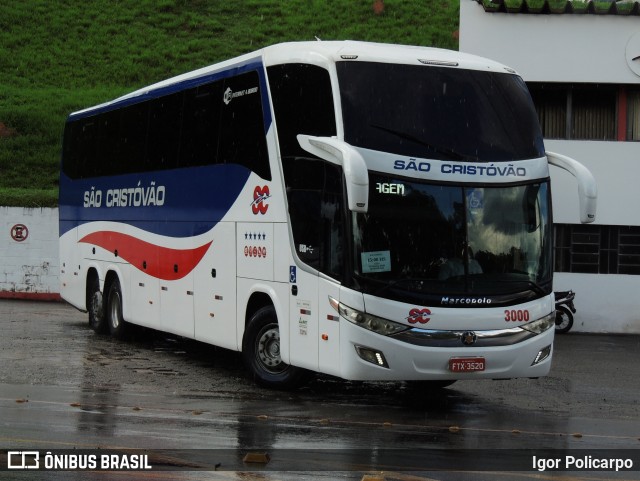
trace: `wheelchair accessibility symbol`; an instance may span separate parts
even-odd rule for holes
[[[296,283],[297,281],[297,273],[296,266],[290,266],[290,273],[289,277],[290,279],[290,283]]]

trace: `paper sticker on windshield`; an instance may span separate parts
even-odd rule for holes
[[[362,273],[391,272],[391,266],[390,251],[374,251],[372,252],[365,252],[361,253]]]

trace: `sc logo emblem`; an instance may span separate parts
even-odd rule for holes
[[[418,308],[414,308],[410,310],[409,315],[407,319],[410,324],[420,323],[421,324],[425,324],[430,321],[431,311],[427,308],[420,309]]]

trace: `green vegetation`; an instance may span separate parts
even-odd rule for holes
[[[37,206],[52,206],[56,204],[58,171],[61,141],[65,118],[70,112],[106,101],[142,86],[272,44],[284,41],[348,39],[433,46],[456,49],[459,9],[459,0],[358,0],[98,0],[87,2],[36,0],[25,0],[3,4],[0,28],[0,205]]]

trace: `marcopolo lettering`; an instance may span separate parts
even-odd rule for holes
[[[477,298],[463,297],[451,297],[443,296],[441,299],[441,304],[444,305],[487,305],[492,303],[492,299],[484,297]]]

